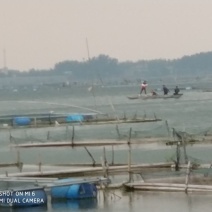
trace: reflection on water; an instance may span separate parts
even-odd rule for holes
[[[179,192],[152,192],[144,191],[146,192],[141,191],[129,192],[120,194],[116,191],[120,196],[121,194],[121,199],[113,199],[111,200],[110,196],[105,200],[102,206],[101,210],[99,205],[99,211],[107,211],[115,212],[119,211],[126,212],[156,212],[154,211],[161,212],[180,212],[178,211],[187,212],[194,212],[207,211],[211,211],[212,203],[211,199],[212,197],[211,193],[191,193],[187,194]]]
[[[212,194],[208,193],[191,193],[187,194],[179,192],[150,192],[146,191],[144,192],[140,191],[130,192],[121,192],[120,190],[108,191],[104,196],[98,196],[98,200],[94,199],[75,200],[59,201],[49,201],[48,208],[44,207],[15,208],[0,208],[1,212],[60,212],[66,212],[70,211],[81,212],[109,212],[107,211],[114,212],[162,212],[194,212],[211,211],[212,205]]]
[[[47,206],[43,206],[41,207],[28,207],[12,208],[8,207],[2,208],[0,208],[0,211],[3,212],[39,212],[37,211],[41,212],[45,212],[49,210],[48,209]]]
[[[69,209],[74,210],[93,209],[97,208],[97,199],[93,198],[89,198],[91,199],[72,200],[52,200],[51,203],[52,209],[57,211],[60,210]]]
[[[93,198],[89,198],[91,199],[72,200],[52,200],[48,207],[47,206],[39,207],[22,207],[18,208],[2,207],[0,209],[1,212],[37,212],[37,211],[41,212],[50,211],[54,212],[63,211],[78,211],[91,209],[91,211],[97,208],[97,203],[98,203],[97,199]]]

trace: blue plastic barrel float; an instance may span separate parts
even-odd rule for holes
[[[47,203],[47,196],[45,191],[44,188],[40,187],[34,187],[36,188],[24,189],[14,189],[4,191],[0,191],[0,206],[5,207],[24,207],[45,206]]]
[[[97,189],[95,184],[91,183],[83,183],[79,184],[75,184],[67,185],[56,186],[51,188],[51,195],[52,199],[77,199],[92,198],[96,198],[97,196]],[[59,183],[63,183],[68,184],[70,181],[70,183],[74,180],[71,178],[66,179],[58,180]]]
[[[21,126],[25,126],[30,124],[31,123],[31,119],[28,117],[16,117],[13,119],[13,123],[16,125]]]
[[[66,122],[82,122],[84,119],[83,115],[77,114],[71,114],[73,115],[68,115],[66,118]]]

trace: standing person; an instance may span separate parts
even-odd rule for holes
[[[176,88],[174,90],[174,95],[178,95],[180,91],[180,90],[177,85]]]
[[[167,95],[169,91],[169,89],[164,85],[163,84],[163,89],[164,95]]]
[[[143,81],[142,85],[141,83],[141,87],[140,94],[142,94],[143,90],[146,95],[146,89],[148,85],[146,81]]]

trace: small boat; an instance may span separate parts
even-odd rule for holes
[[[168,99],[173,98],[177,99],[181,97],[183,94],[178,94],[176,95],[173,94],[169,95],[142,95],[128,96],[127,98],[132,100],[135,99],[144,99],[142,100],[151,99]]]

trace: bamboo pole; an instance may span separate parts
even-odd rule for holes
[[[126,113],[124,112],[123,120],[127,120]]]
[[[131,140],[132,128],[130,128],[128,140],[128,145],[131,145]]]
[[[112,102],[111,98],[107,97],[109,102],[114,114],[114,116],[119,123],[120,120],[114,106]]]
[[[137,111],[136,111],[132,119],[132,120],[136,120],[137,118]]]
[[[105,164],[103,157],[101,157],[101,161],[102,165],[103,176],[105,177],[106,173],[106,169]]]
[[[66,125],[66,140],[68,140],[68,125]]]
[[[184,154],[185,163],[187,164],[188,163],[188,159],[186,149],[186,143],[183,135],[182,137],[182,142],[183,146]]]
[[[104,177],[108,177],[108,166],[106,156],[106,151],[104,146],[103,148],[103,160],[105,168],[105,170]]]
[[[15,163],[0,163],[0,168],[11,167],[18,167],[19,168],[18,164],[16,163],[18,162],[13,162]],[[22,163],[19,164],[22,165]]]
[[[12,137],[10,129],[9,131],[9,137],[10,145],[12,142]]]
[[[165,123],[168,134],[168,137],[170,137],[170,129],[168,123],[168,121],[166,119]]]
[[[189,160],[187,169],[186,174],[185,187],[185,193],[189,192],[188,191],[188,185],[190,173],[191,169],[190,170],[191,163]]]
[[[117,123],[116,125],[116,131],[118,135],[119,139],[120,138],[120,134],[119,129]]]
[[[17,151],[17,164],[21,163],[20,162],[20,153],[21,152]]]
[[[41,172],[42,165],[41,160],[41,156],[39,152],[38,157],[38,171]]]
[[[26,148],[45,147],[76,147],[93,146],[102,146],[121,145],[125,145],[128,143],[125,141],[111,141],[113,142],[107,141],[100,141],[88,142],[84,141],[73,143],[68,142],[64,141],[60,141],[62,142],[53,142],[41,143],[37,143],[23,144],[11,145],[12,147],[21,148]]]
[[[131,170],[131,147],[129,144],[128,157],[128,169],[129,177],[129,181],[130,183],[132,179]]]
[[[47,140],[49,140],[50,136],[50,131],[48,131],[47,134]]]
[[[52,124],[51,119],[51,112],[49,112],[49,125],[51,125]]]
[[[87,147],[84,146],[85,149],[88,154],[91,158],[93,162],[93,167],[95,167],[96,162],[93,157],[91,153],[88,151]]]
[[[34,126],[37,127],[37,119],[38,118],[34,117]]]
[[[47,177],[49,178],[35,177],[2,177],[0,178],[1,182],[33,182],[48,183],[53,182],[59,179],[57,178],[51,178]]]
[[[91,92],[94,99],[95,110],[97,111],[96,97],[95,94],[94,90],[94,86],[92,82]]]
[[[146,111],[144,109],[144,114],[143,118],[145,121],[146,117]]]
[[[114,165],[114,146],[112,144],[112,160],[111,164]]]
[[[135,186],[131,187],[128,187],[134,190],[152,191],[160,191],[175,192],[184,192],[185,190],[184,188],[178,187],[180,188],[174,187],[165,187],[167,186],[162,187],[148,186]],[[187,192],[212,192],[212,188],[211,190],[207,189],[195,188],[189,188],[188,187]]]
[[[38,171],[41,172],[42,164],[40,161],[38,164]]]
[[[74,145],[74,141],[75,133],[74,124],[73,126],[72,133],[72,137],[71,141],[72,143],[72,147]]]
[[[131,168],[131,134],[132,128],[130,128],[129,134],[128,145],[129,149],[128,150],[128,169],[129,177],[129,181],[130,183],[132,179]]]
[[[20,159],[20,151],[17,151],[17,166],[20,172],[22,172],[23,164]]]
[[[134,186],[143,187],[147,186],[158,187],[158,188],[163,187],[167,187],[180,188],[184,189],[185,188],[185,184],[177,183],[158,183],[142,182],[134,182],[130,183],[127,183],[124,185],[128,186],[132,186],[132,187]],[[189,188],[201,189],[210,190],[212,191],[212,185],[190,184],[189,183],[188,188]]]
[[[180,146],[179,142],[177,142],[176,149],[176,162],[175,171],[179,171],[180,157]]]

